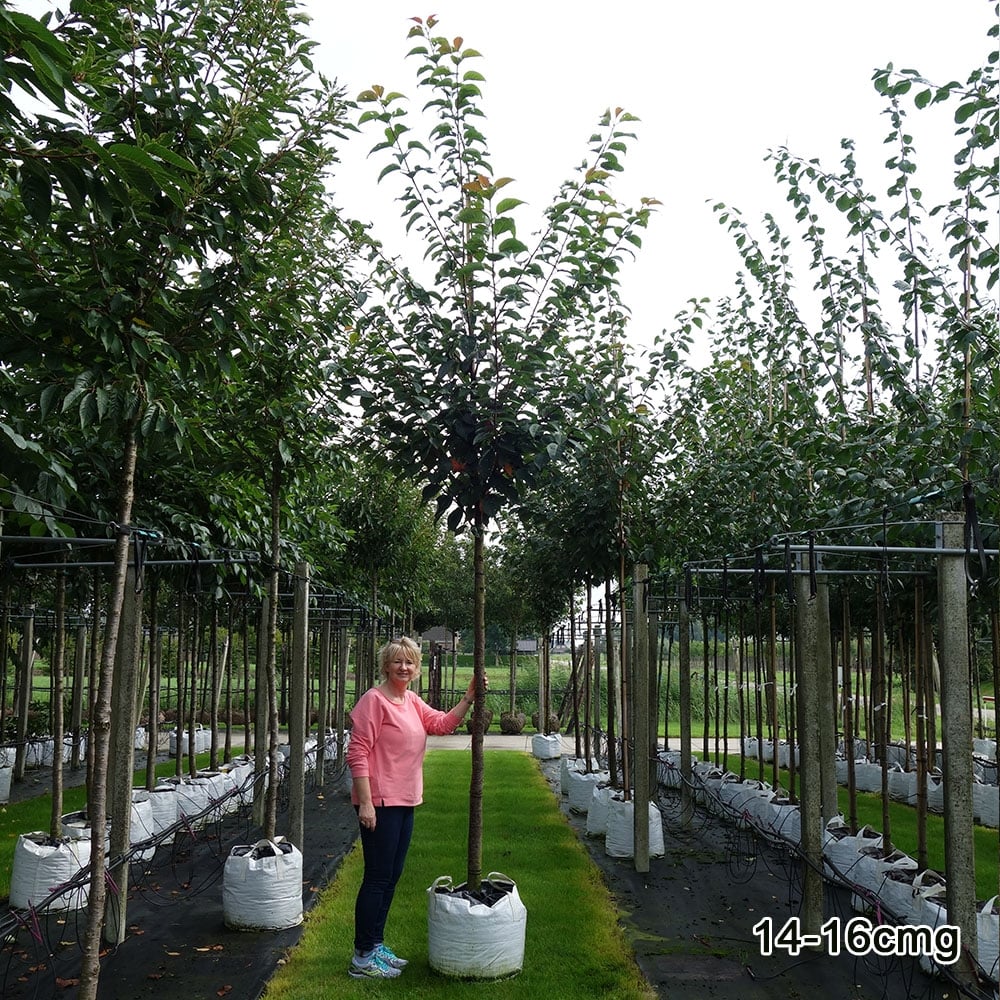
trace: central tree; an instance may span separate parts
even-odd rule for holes
[[[387,257],[374,239],[368,244],[372,269],[359,289],[354,380],[370,433],[402,474],[417,478],[452,532],[468,528],[474,537],[474,664],[477,694],[474,713],[467,883],[478,890],[481,879],[485,625],[484,545],[488,524],[508,505],[518,503],[544,467],[574,442],[572,413],[587,378],[574,358],[574,343],[581,332],[619,331],[627,316],[618,299],[618,272],[623,257],[637,246],[655,201],[642,199],[638,208],[621,207],[608,189],[631,135],[622,125],[635,119],[620,110],[606,112],[590,142],[589,154],[573,178],[563,183],[546,211],[540,237],[532,248],[518,238],[514,216],[521,200],[501,194],[512,178],[494,176],[481,126],[481,74],[468,65],[480,55],[459,39],[435,35],[436,19],[415,19],[408,36],[417,40],[409,55],[420,60],[416,83],[428,96],[423,108],[433,116],[425,141],[413,137],[403,95],[375,86],[361,94],[361,123],[376,122],[384,129],[376,150],[389,159],[379,178],[399,177],[406,231],[420,238],[424,260],[414,269]],[[417,276],[430,263],[427,279]]]

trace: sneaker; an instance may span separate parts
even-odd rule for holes
[[[401,970],[387,964],[380,956],[376,950],[367,960],[360,960],[355,956],[352,960],[348,970],[351,977],[356,978],[365,978],[386,979],[399,977]]]
[[[387,965],[398,970],[404,969],[408,964],[408,960],[398,956],[389,948],[383,942],[375,947],[375,954]]]

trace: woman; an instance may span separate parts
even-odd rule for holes
[[[354,978],[395,978],[408,963],[394,954],[383,940],[384,928],[397,883],[403,869],[413,827],[414,807],[422,802],[423,779],[422,768],[427,735],[450,735],[465,717],[474,700],[474,679],[457,705],[449,713],[433,709],[408,688],[420,671],[420,647],[407,636],[388,642],[377,654],[383,682],[365,692],[351,711],[352,727],[347,758],[352,777],[352,801],[358,812],[365,870],[355,906],[355,952],[348,972]]]

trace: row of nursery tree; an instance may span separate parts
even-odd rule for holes
[[[653,199],[625,206],[612,193],[631,138],[631,116],[619,109],[601,118],[583,164],[557,192],[530,247],[519,238],[509,178],[493,174],[483,133],[477,51],[435,34],[435,22],[414,24],[419,83],[441,120],[419,140],[400,94],[375,87],[353,100],[313,71],[307,19],[290,3],[189,3],[99,4],[39,21],[3,5],[4,234],[0,485],[6,534],[121,537],[128,526],[157,532],[179,554],[256,553],[265,572],[304,559],[375,609],[452,618],[464,599],[432,589],[462,557],[437,529],[501,527],[497,560],[517,569],[504,614],[530,628],[559,619],[572,584],[617,578],[636,555],[660,570],[722,552],[747,552],[771,535],[803,527],[855,523],[887,508],[910,519],[960,502],[965,482],[991,513],[1000,461],[995,405],[1000,393],[997,323],[997,93],[995,41],[965,82],[924,81],[914,72],[877,71],[873,84],[885,98],[891,188],[869,191],[849,140],[834,167],[773,150],[777,196],[795,208],[793,229],[781,229],[778,210],[757,226],[723,203],[716,208],[742,259],[729,299],[696,302],[668,323],[650,355],[630,352],[617,275],[656,207]],[[427,263],[389,257],[365,226],[336,211],[337,149],[374,127],[386,185],[399,181],[401,211]],[[944,102],[953,105],[954,139],[954,188],[947,199],[925,206],[910,118]],[[696,365],[691,353],[708,343],[711,361]]]
[[[282,573],[303,562],[390,627],[436,621],[472,630],[482,716],[487,560],[497,568],[494,611],[510,631],[545,630],[565,616],[573,592],[604,585],[609,607],[636,561],[666,574],[695,559],[751,550],[772,535],[806,527],[927,516],[969,497],[995,513],[1000,457],[997,295],[997,30],[963,81],[932,81],[888,66],[873,77],[885,104],[890,187],[872,191],[847,139],[840,164],[821,164],[784,149],[772,151],[779,211],[755,221],[720,203],[740,261],[730,298],[692,301],[644,356],[632,350],[619,278],[659,203],[616,194],[636,120],[620,107],[600,115],[583,157],[538,219],[528,220],[508,175],[494,170],[485,133],[479,53],[429,19],[414,19],[409,42],[423,114],[411,117],[404,95],[379,84],[352,98],[314,69],[308,21],[292,0],[138,0],[128,6],[92,1],[36,19],[0,1],[0,195],[0,303],[0,473],[5,601],[44,602],[56,561],[79,553],[42,543],[54,537],[110,539],[95,592],[104,625],[93,710],[91,814],[98,829],[105,810],[112,683],[127,568],[153,550],[195,563],[218,559],[272,614],[258,664],[272,673]],[[337,210],[337,153],[347,142],[372,144],[380,179],[397,199],[415,259],[389,254],[368,225]],[[936,200],[925,197],[910,121],[945,106],[954,116],[954,147],[929,153],[955,160],[953,189]],[[100,930],[89,938],[80,996],[94,995]],[[481,730],[474,737],[472,812],[482,798]],[[476,824],[470,820],[470,883],[478,884]],[[988,541],[995,542],[996,516],[981,517]],[[103,900],[97,859],[93,907]],[[29,560],[28,537],[47,553]]]

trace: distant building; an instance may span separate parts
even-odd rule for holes
[[[458,634],[443,626],[435,626],[421,634],[421,640],[422,644],[439,643],[446,651],[452,651],[459,637]]]

